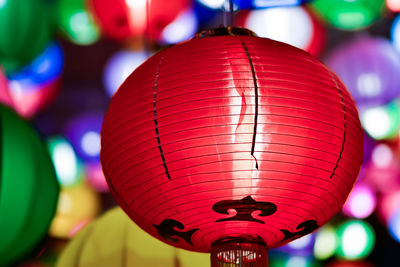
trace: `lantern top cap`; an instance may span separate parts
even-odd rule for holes
[[[198,32],[195,36],[194,39],[198,39],[207,37],[226,36],[230,35],[231,36],[245,36],[256,37],[257,35],[249,29],[237,27],[222,27],[218,28],[210,29]]]

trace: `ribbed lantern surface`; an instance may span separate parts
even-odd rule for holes
[[[352,98],[337,76],[316,59],[303,51],[282,43],[252,36],[236,35],[227,29],[225,36],[210,36],[199,35],[194,39],[159,52],[144,63],[126,80],[112,100],[103,122],[101,162],[112,193],[121,207],[139,226],[157,238],[175,246],[195,251],[209,252],[212,243],[228,241],[263,244],[268,248],[276,247],[314,231],[340,210],[357,177],[362,160],[363,138],[356,107]]]

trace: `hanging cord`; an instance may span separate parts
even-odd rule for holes
[[[229,9],[227,9],[226,5],[223,6],[224,14],[224,25],[225,27],[229,27],[233,26],[233,19],[234,9],[233,0],[226,0],[228,1]]]
[[[146,0],[146,27],[144,36],[143,40],[144,44],[145,53],[147,57],[150,57],[151,53],[152,46],[151,42],[152,42],[150,38],[151,38],[150,18],[150,1],[152,0]]]

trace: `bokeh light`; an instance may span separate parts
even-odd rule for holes
[[[311,3],[312,8],[327,22],[333,26],[343,30],[357,30],[369,26],[383,15],[385,4],[385,0],[316,0]]]
[[[100,192],[108,192],[109,190],[105,177],[102,171],[101,165],[98,161],[93,163],[87,163],[86,166],[86,178],[87,182],[97,191]]]
[[[400,15],[397,15],[397,16],[393,22],[391,28],[391,37],[392,43],[396,50],[400,52]],[[399,0],[399,4],[400,6],[400,2]]]
[[[343,81],[353,96],[361,113],[367,108],[372,107],[376,107],[387,103],[399,95],[400,91],[400,58],[397,52],[386,38],[379,37],[359,36],[359,37],[349,41],[333,49],[327,56],[325,62]],[[379,116],[384,121],[382,126],[386,129],[390,128],[387,118],[383,118],[382,110],[374,111],[375,116]],[[378,134],[384,135],[380,131]]]
[[[365,130],[370,136],[376,140],[388,139],[392,138],[397,137],[399,131],[400,125],[400,108],[398,103],[399,102],[395,101],[387,105],[370,108],[368,108],[361,112],[361,121],[362,125]]]
[[[103,119],[103,114],[99,112],[88,112],[76,116],[72,118],[68,121],[66,125],[65,132],[66,137],[70,140],[75,150],[81,159],[87,162],[99,162],[100,146],[100,132],[101,126]]]
[[[360,219],[366,218],[366,217],[370,216],[375,209],[376,205],[376,197],[374,192],[372,188],[367,184],[360,183],[356,184],[348,198],[344,206],[343,211],[346,215],[354,217]]]
[[[375,242],[375,234],[373,229],[367,222],[363,221],[359,221],[353,220],[341,224],[337,230],[339,240],[339,244],[336,252],[338,256],[347,259],[360,259],[365,257],[369,255],[374,246]]]
[[[383,223],[383,224],[387,224],[390,218],[395,214],[399,207],[400,199],[400,187],[398,187],[395,191],[383,195],[378,207],[378,213]]]
[[[393,213],[390,217],[388,223],[388,228],[391,235],[397,242],[400,242],[400,206],[398,206],[396,212]]]
[[[57,212],[50,227],[49,234],[54,237],[61,238],[69,238],[75,234],[77,230],[95,218],[100,211],[100,196],[89,186],[84,181],[76,185],[62,188],[60,194],[58,204]]]
[[[60,45],[56,43],[50,43],[46,50],[20,71],[9,76],[9,84],[13,107],[19,114],[27,118],[30,118],[50,104],[56,97],[58,93],[60,85],[60,76],[64,67],[64,58],[63,51]]]
[[[375,191],[383,194],[387,194],[399,190],[400,186],[400,179],[397,178],[400,176],[400,167],[399,160],[397,154],[393,145],[391,146],[387,143],[378,143],[374,148],[372,152],[372,158],[369,164],[365,168],[364,172],[363,181],[367,183],[373,187]]]
[[[334,255],[338,244],[338,240],[335,229],[332,226],[328,224],[320,229],[315,235],[314,251],[314,255],[316,259],[321,260],[325,260],[329,258]]]
[[[82,177],[82,167],[78,159],[72,146],[65,137],[57,136],[48,139],[47,143],[50,153],[56,172],[57,177],[59,182],[62,186],[69,186],[73,185],[78,182]]]
[[[164,28],[161,34],[161,43],[166,44],[172,44],[180,42],[188,39],[192,37],[197,32],[198,26],[198,20],[195,13],[193,9],[190,9],[183,12],[173,21]]]
[[[321,50],[323,46],[325,37],[325,32],[320,24],[312,15],[308,10],[303,7],[281,7],[277,8],[263,9],[249,11],[247,10],[239,12],[235,22],[238,26],[246,27],[257,34],[257,36],[268,38],[286,43],[310,52],[312,54],[317,55]]]
[[[66,35],[69,40],[74,43],[80,45],[89,45],[95,43],[100,37],[100,31],[98,27],[95,23],[92,15],[89,11],[86,4],[86,0],[58,0],[57,3],[57,14],[58,24],[61,29],[62,33]]]
[[[119,51],[114,54],[108,61],[106,66],[104,70],[103,79],[104,86],[106,90],[107,95],[111,97],[115,93],[126,78],[140,65],[147,59],[149,55],[145,52],[123,51]]]
[[[275,251],[278,251],[287,253],[291,255],[303,256],[307,256],[312,255],[313,251],[314,242],[315,238],[315,234],[309,234],[293,241],[281,247],[276,248]]]
[[[400,1],[396,0],[386,0],[386,4],[388,9],[394,12],[400,12]]]

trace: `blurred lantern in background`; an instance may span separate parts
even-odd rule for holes
[[[338,238],[338,245],[336,253],[339,257],[346,259],[352,259],[350,260],[361,259],[367,257],[373,248],[375,244],[375,234],[373,229],[368,223],[364,221],[351,220],[341,224],[337,230]]]
[[[187,0],[176,0],[172,1],[156,0],[88,0],[89,6],[93,13],[97,22],[104,34],[108,37],[118,40],[123,40],[144,35],[153,40],[158,40],[163,29],[181,14],[187,10],[191,5],[191,1]]]
[[[90,45],[99,40],[100,34],[98,26],[94,22],[92,15],[88,10],[87,3],[86,5],[87,0],[57,0],[56,18],[59,26],[63,34],[72,42],[79,45]]]
[[[37,135],[26,122],[17,116],[14,112],[0,104],[1,130],[1,173],[0,186],[1,190],[0,199],[0,266],[9,266],[31,251],[46,233],[56,208],[59,188],[54,170],[48,153],[44,145]]]
[[[78,159],[72,146],[68,140],[64,137],[60,136],[56,136],[48,139],[47,144],[56,172],[59,183],[64,187],[74,185],[82,181],[83,177],[83,173],[82,166]]]
[[[134,70],[148,58],[148,53],[141,51],[126,51],[119,51],[112,55],[112,56],[108,61],[105,67],[103,75],[103,80],[104,86],[106,90],[107,95],[111,97],[117,90],[122,83]]]
[[[100,195],[84,182],[82,182],[73,186],[65,187],[61,188],[57,210],[56,214],[50,226],[49,234],[54,237],[61,238],[70,238],[83,227],[97,216],[101,209],[100,204]]]
[[[347,215],[353,217],[360,219],[363,219],[371,215],[375,209],[376,205],[376,198],[375,193],[372,187],[367,184],[358,182],[355,186],[349,196],[346,202],[342,211]]]
[[[238,26],[247,28],[255,32],[259,37],[263,37],[290,44],[306,51],[316,56],[320,53],[325,43],[326,33],[324,28],[318,19],[304,7],[283,7],[281,8],[274,8],[258,10],[243,10],[239,12],[235,19],[235,24]]]
[[[100,132],[101,126],[103,119],[103,114],[100,112],[89,111],[89,112],[79,114],[75,116],[68,120],[65,126],[65,133],[66,137],[70,140],[72,144],[80,158],[87,162],[95,163],[99,163],[100,145]]]
[[[327,65],[335,71],[347,86],[356,102],[358,107],[362,113],[365,108],[380,105],[386,103],[399,95],[400,89],[400,57],[389,41],[381,37],[373,37],[361,36],[347,43],[340,45],[328,54],[326,61]]]
[[[60,87],[61,74],[64,66],[64,58],[62,49],[60,45],[56,43],[50,43],[45,50],[28,65],[18,72],[9,76],[9,82],[10,92],[13,102],[12,107],[22,116],[26,118],[31,118],[53,102],[58,94]]]
[[[354,101],[338,77],[317,60],[302,50],[273,40],[254,37],[249,30],[233,28],[222,28],[199,33],[196,38],[162,51],[145,62],[126,80],[112,99],[103,123],[101,162],[111,190],[118,203],[139,226],[159,239],[177,247],[195,251],[209,252],[211,247],[213,261],[236,262],[226,251],[251,251],[251,256],[243,256],[241,260],[253,263],[261,259],[266,260],[265,243],[270,248],[280,246],[314,231],[340,210],[357,177],[362,160],[363,136]]]
[[[179,250],[165,244],[149,235],[132,222],[120,208],[114,208],[87,226],[73,238],[60,257],[56,266],[61,267],[77,266],[86,267],[92,266],[103,267],[116,266],[114,267],[131,266],[172,267],[178,266],[183,267],[205,267],[209,266],[209,255]]]
[[[25,64],[42,52],[52,37],[51,19],[49,3],[43,0],[0,0],[0,61],[8,74],[16,72]]]
[[[400,15],[397,15],[397,16],[393,22],[391,28],[391,37],[392,43],[395,49],[400,53]]]
[[[314,0],[310,5],[322,19],[331,25],[342,30],[359,30],[370,25],[377,20],[382,17],[385,10],[385,0]]]

